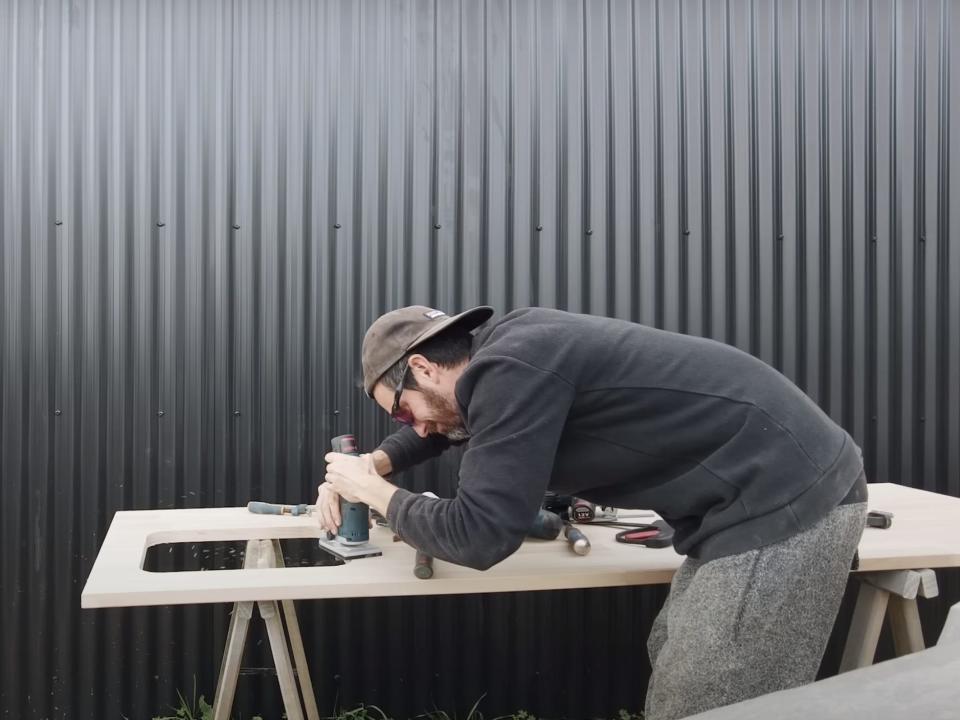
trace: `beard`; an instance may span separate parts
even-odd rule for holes
[[[470,438],[470,434],[465,427],[461,416],[455,402],[451,402],[438,393],[428,388],[419,389],[423,394],[426,402],[434,419],[428,426],[428,433],[442,435],[452,442],[462,442]]]
[[[448,440],[454,443],[463,442],[470,439],[470,434],[462,424],[460,426],[448,429],[442,433]]]

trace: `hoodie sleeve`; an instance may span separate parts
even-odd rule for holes
[[[441,435],[429,435],[425,438],[421,438],[411,427],[404,427],[383,440],[378,449],[384,452],[390,458],[393,474],[397,474],[441,454],[452,445],[447,438]]]
[[[490,357],[473,361],[458,384],[458,395],[468,398],[466,424],[471,437],[461,463],[459,489],[455,499],[433,499],[400,490],[394,494],[386,515],[394,531],[416,548],[442,560],[484,570],[508,557],[520,546],[533,523],[550,480],[559,441],[574,397],[574,386],[559,376],[514,358]]]

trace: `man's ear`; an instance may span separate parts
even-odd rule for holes
[[[426,385],[432,382],[435,383],[438,375],[438,366],[433,363],[424,356],[420,354],[412,354],[408,360],[409,365],[412,373],[416,379],[417,383],[421,385]]]

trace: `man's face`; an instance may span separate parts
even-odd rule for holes
[[[421,438],[431,434],[440,434],[455,442],[463,441],[470,437],[464,425],[454,398],[447,398],[443,393],[429,385],[421,384],[418,390],[404,389],[401,395],[396,419],[412,426]],[[394,402],[394,389],[379,383],[374,389],[374,398],[381,408],[389,414]]]

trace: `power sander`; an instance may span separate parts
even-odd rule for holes
[[[369,543],[369,506],[363,503],[351,503],[340,497],[341,523],[335,536],[318,539],[319,546],[324,550],[343,560],[349,560],[382,555],[382,551]],[[331,439],[331,447],[334,452],[351,455],[359,455],[354,436],[350,433]]]

